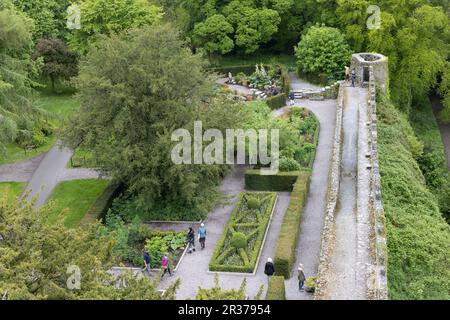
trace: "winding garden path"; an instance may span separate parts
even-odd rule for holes
[[[299,240],[296,266],[302,262],[307,277],[316,275],[319,261],[322,228],[324,219],[326,198],[328,186],[328,176],[332,150],[336,111],[336,100],[317,101],[297,100],[295,106],[309,108],[317,117],[321,125],[318,145],[312,174],[310,191],[303,215]],[[244,177],[245,167],[239,165],[222,183],[221,190],[233,198],[230,204],[213,210],[205,222],[208,231],[207,246],[205,250],[186,255],[173,278],[167,277],[161,282],[161,289],[165,288],[177,278],[181,278],[181,284],[177,294],[178,299],[195,298],[199,288],[209,288],[214,286],[214,273],[208,273],[208,265],[217,242],[221,236],[235,203],[237,195],[244,190]],[[267,289],[267,279],[263,272],[264,265],[268,258],[274,256],[276,244],[284,215],[290,200],[290,193],[278,193],[279,197],[257,269],[256,275],[229,274],[221,273],[219,278],[221,287],[225,289],[238,289],[244,279],[247,279],[246,291],[250,299],[255,297],[261,285],[264,285],[264,293]],[[286,283],[286,291],[287,299],[312,299],[313,295],[298,291],[297,273],[295,271],[293,275]],[[279,116],[288,111],[289,106],[272,112],[274,116]]]

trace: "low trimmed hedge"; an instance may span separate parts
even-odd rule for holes
[[[315,161],[318,144],[319,137],[320,131],[320,123],[317,119],[317,124],[318,124],[314,134],[314,138],[313,143],[315,147],[313,152],[310,157],[308,166],[312,171],[313,166]]]
[[[269,223],[272,211],[278,194],[269,192],[243,192],[240,195],[236,206],[232,212],[226,227],[220,239],[217,244],[210,261],[209,266],[209,271],[226,272],[253,273],[256,267],[257,260],[262,249],[264,239],[267,227]],[[226,242],[238,226],[253,227],[255,229],[251,231],[256,233],[256,238],[252,255],[247,257],[245,265],[225,265],[221,263],[221,260],[225,259],[227,254],[235,250],[234,248],[225,246]],[[267,194],[269,197],[264,213],[260,219],[254,223],[243,223],[240,221],[234,221],[239,217],[238,213],[244,203],[244,195],[254,195],[256,194]],[[241,251],[245,249],[239,249],[240,256],[244,256]]]
[[[118,195],[122,189],[119,184],[110,183],[106,188],[100,196],[89,209],[85,216],[83,218],[80,224],[85,225],[93,222],[97,220],[103,220],[108,210],[111,206],[113,201]]]
[[[269,282],[268,289],[266,295],[266,300],[286,300],[285,284],[285,280],[284,277],[280,276],[271,276]]]
[[[306,171],[300,173],[292,191],[289,205],[284,217],[279,236],[277,242],[274,261],[275,269],[277,274],[285,277],[286,279],[290,277],[291,271],[296,259],[296,249],[300,231],[300,224],[304,206],[306,202],[309,189],[310,177],[310,172]]]
[[[281,94],[271,97],[267,98],[266,101],[267,105],[269,106],[271,110],[276,110],[286,106],[287,95],[285,93],[281,93]]]
[[[261,175],[259,169],[250,169],[245,172],[245,187],[247,190],[264,191],[288,192],[292,191],[300,171],[284,172],[280,172],[275,175]]]

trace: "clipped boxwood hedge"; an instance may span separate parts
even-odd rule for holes
[[[267,105],[269,106],[271,110],[276,110],[286,106],[287,95],[284,93],[271,97],[267,98],[266,101]]]
[[[255,71],[255,65],[242,65],[238,66],[231,66],[219,67],[211,68],[211,72],[212,71],[221,75],[228,77],[228,73],[230,73],[234,76],[241,72],[247,75],[252,75]]]
[[[285,280],[284,277],[280,276],[271,276],[269,282],[268,289],[266,295],[266,300],[286,300],[285,284]]]
[[[277,194],[273,192],[244,192],[239,195],[237,204],[230,216],[229,220],[221,237],[217,244],[210,261],[209,266],[209,271],[226,272],[253,273],[262,247],[267,227],[269,223],[272,211],[275,205]],[[247,255],[242,248],[237,251],[245,263],[242,265],[231,265],[223,264],[223,260],[236,249],[230,246],[229,242],[233,234],[239,228],[250,228],[249,233],[253,235],[247,238],[255,239],[253,249],[251,255]],[[239,211],[246,207],[246,196],[265,198],[261,205],[265,207],[258,221],[252,222],[244,222]]]
[[[300,224],[304,206],[305,205],[308,193],[310,178],[310,172],[306,171],[300,173],[292,191],[289,205],[284,217],[277,243],[274,262],[276,273],[285,277],[286,279],[290,277],[291,271],[296,259],[296,248],[300,231]]]
[[[111,206],[113,201],[118,195],[121,192],[122,188],[119,184],[111,183],[106,188],[104,191],[91,207],[83,218],[80,224],[85,225],[93,222],[97,220],[102,220],[105,216],[108,210]]]
[[[284,172],[280,172],[275,175],[261,175],[259,169],[251,169],[246,171],[245,176],[245,187],[247,190],[264,191],[288,192],[292,191],[300,171]]]

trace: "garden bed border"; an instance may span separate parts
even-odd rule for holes
[[[210,274],[221,274],[247,276],[252,276],[256,275],[256,274],[259,264],[260,259],[263,251],[267,236],[272,220],[274,212],[278,202],[279,196],[278,198],[278,193],[275,192],[276,196],[272,210],[265,232],[261,246],[259,250],[258,258],[257,258],[254,269],[252,273],[235,272],[217,271],[211,271],[209,268],[209,263],[207,273]],[[238,203],[237,202],[236,206],[240,204]],[[225,225],[224,232],[226,227]],[[234,207],[233,210],[234,212]],[[228,220],[227,223],[228,225]]]

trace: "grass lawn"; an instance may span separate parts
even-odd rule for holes
[[[60,215],[63,215],[64,225],[69,228],[77,227],[89,209],[103,192],[109,182],[105,180],[89,179],[85,180],[79,180],[63,182],[56,187],[50,199],[55,202],[55,207],[49,217],[49,222],[52,223],[56,221]]]
[[[15,144],[11,143],[6,144],[6,155],[0,158],[0,165],[14,163],[18,161],[30,159],[43,153],[48,151],[52,147],[56,140],[56,136],[52,135],[54,136],[49,137],[45,144],[35,149],[26,151]]]
[[[15,200],[15,198],[19,196],[24,189],[26,185],[26,183],[18,182],[0,182],[0,198],[1,200],[6,193],[6,195],[9,203]]]

